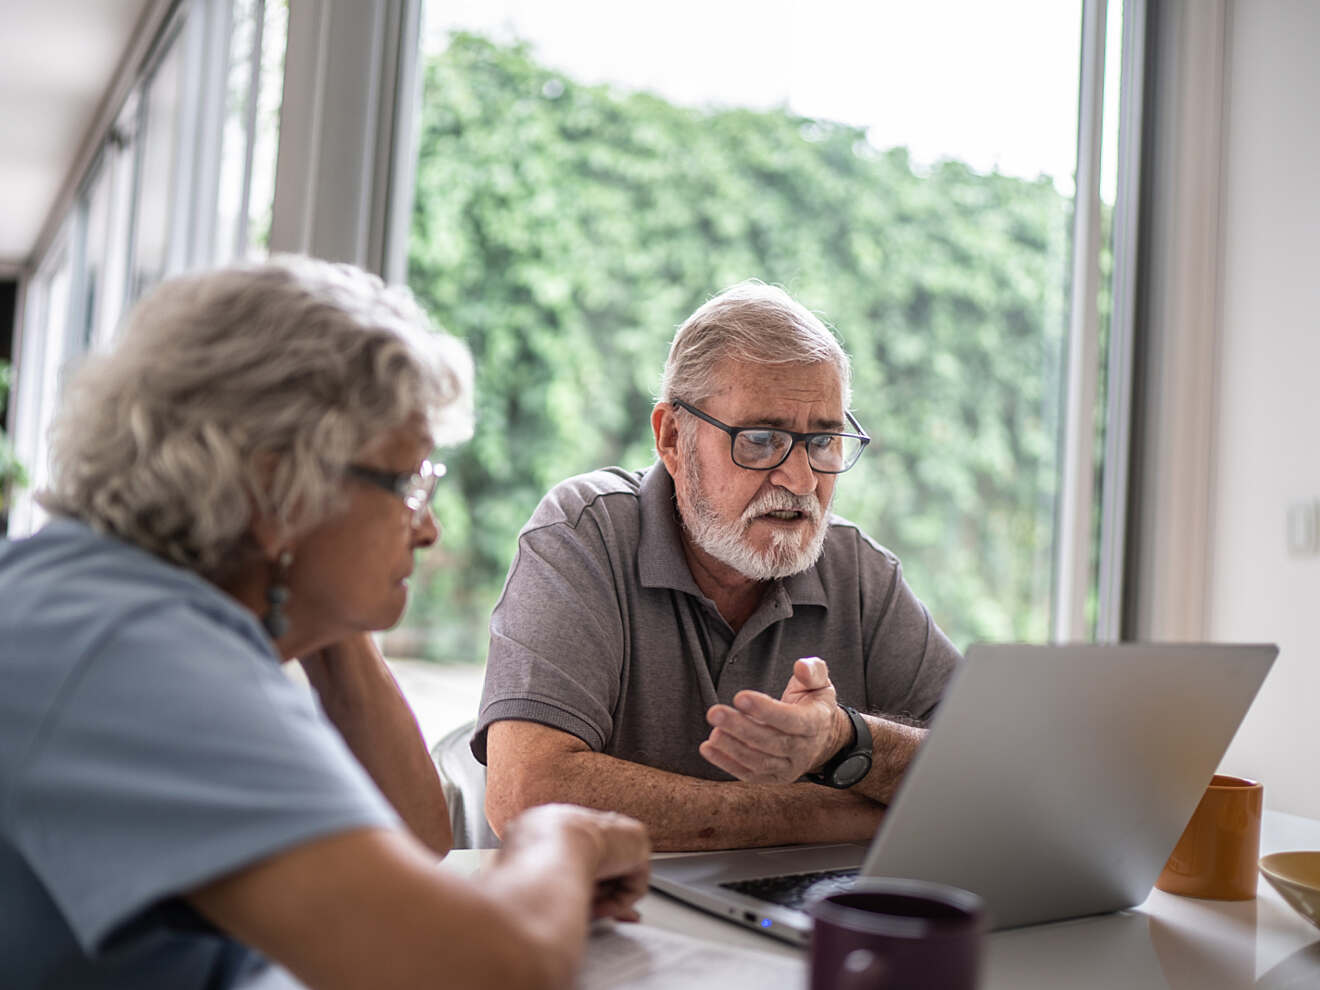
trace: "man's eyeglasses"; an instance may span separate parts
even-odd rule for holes
[[[737,466],[752,470],[772,470],[787,460],[796,444],[803,443],[811,468],[818,473],[837,474],[849,470],[856,462],[871,439],[851,413],[844,413],[856,433],[830,432],[814,432],[804,433],[769,427],[731,427],[682,400],[672,400],[671,405],[682,409],[725,432],[730,438],[732,460]]]
[[[357,465],[349,465],[346,471],[349,475],[401,497],[412,513],[411,522],[415,526],[421,523],[434,496],[438,482],[446,472],[445,464],[435,463],[428,460],[423,462],[417,472],[407,473],[394,473]]]

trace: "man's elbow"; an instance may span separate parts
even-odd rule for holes
[[[499,766],[493,762],[488,770],[485,800],[485,814],[492,830],[502,839],[508,823],[530,807],[566,799],[557,793],[554,782],[545,770],[538,766],[524,763],[513,766]]]
[[[506,825],[526,807],[518,804],[509,787],[503,785],[503,781],[488,777],[485,799],[485,813],[489,826],[498,838],[503,839]]]
[[[493,831],[502,838],[507,823],[529,808],[543,804],[560,802],[590,804],[583,792],[583,771],[588,769],[579,762],[591,752],[583,742],[567,733],[535,723],[516,721],[501,721],[493,724],[488,735],[485,807],[487,819]]]

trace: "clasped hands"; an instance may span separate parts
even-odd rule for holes
[[[845,745],[853,728],[846,714],[840,709],[825,661],[815,656],[796,660],[794,672],[779,701],[759,691],[742,690],[734,696],[732,705],[716,704],[707,709],[706,719],[712,730],[698,750],[706,760],[740,780],[755,783],[792,783],[808,772],[816,771]]]

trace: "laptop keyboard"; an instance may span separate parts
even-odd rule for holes
[[[725,883],[720,886],[751,897],[797,909],[803,908],[808,901],[851,887],[859,872],[857,867],[773,876]]]

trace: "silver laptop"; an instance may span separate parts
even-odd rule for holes
[[[1004,928],[1119,910],[1145,900],[1278,653],[1274,645],[1152,644],[1043,646],[977,645],[970,648],[933,721],[931,729],[868,849],[864,844],[782,847],[654,858],[651,886],[707,911],[800,945],[810,936],[810,918],[801,908],[810,899],[867,877],[894,876],[942,882],[973,891],[985,899],[992,927]]]

